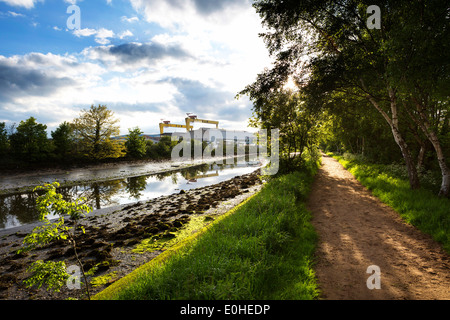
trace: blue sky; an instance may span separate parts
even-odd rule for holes
[[[139,126],[145,133],[156,133],[161,119],[170,120],[174,123],[182,123],[186,112],[196,112],[200,118],[220,120],[220,127],[228,129],[246,129],[251,112],[251,104],[247,98],[235,99],[235,95],[254,80],[257,74],[270,65],[270,60],[263,43],[257,34],[262,31],[259,18],[251,5],[252,0],[25,0],[0,0],[0,122],[17,123],[32,116],[48,126],[48,131],[54,130],[62,121],[71,121],[92,104],[106,104],[120,120],[122,134],[128,133],[128,128]],[[73,3],[80,8],[80,29],[68,30],[67,21],[72,14],[66,11]]]

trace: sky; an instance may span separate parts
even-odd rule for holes
[[[235,100],[236,94],[256,79],[257,74],[270,67],[271,60],[262,40],[257,34],[263,32],[259,17],[252,6],[251,0],[0,0],[0,121],[9,125],[34,116],[39,123],[47,124],[49,133],[65,121],[71,121],[92,105],[106,105],[120,120],[121,134],[127,134],[129,129],[137,126],[147,134],[159,132],[158,124],[162,119],[183,124],[187,112],[196,113],[200,119],[219,120],[219,127],[230,130],[248,130],[248,120],[252,113],[252,104],[246,96]],[[71,9],[73,4],[79,8],[79,19],[75,19],[77,13]],[[167,129],[170,133],[181,129]],[[208,125],[195,124],[195,128]]]

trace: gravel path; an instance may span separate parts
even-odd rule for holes
[[[450,299],[450,256],[429,236],[422,233],[414,227],[405,223],[397,213],[376,198],[333,158],[324,156],[322,160],[323,164],[313,185],[309,201],[309,208],[313,214],[312,222],[319,235],[319,242],[316,254],[316,273],[322,294],[321,299],[349,300],[384,299],[400,300],[405,299]],[[377,265],[380,271],[380,288],[369,289],[367,283],[374,287],[377,283],[374,271],[367,273],[368,266]]]

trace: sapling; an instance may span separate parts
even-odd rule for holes
[[[85,282],[88,299],[90,299],[89,287],[83,267],[83,265],[78,255],[76,241],[76,235],[79,230],[84,234],[85,230],[83,226],[78,224],[79,220],[87,215],[93,209],[86,204],[86,198],[82,197],[72,202],[65,201],[62,195],[55,191],[60,185],[57,181],[37,187],[32,192],[42,190],[46,192],[37,198],[36,202],[40,220],[44,222],[44,224],[33,229],[32,233],[24,237],[23,246],[17,253],[26,252],[41,247],[45,246],[54,241],[61,240],[67,241],[72,245],[76,259],[82,273]],[[33,274],[24,281],[30,287],[35,285],[39,288],[45,284],[47,288],[59,292],[62,287],[69,277],[66,266],[64,261],[55,262],[38,260],[33,263],[27,270]],[[73,224],[71,227],[65,225],[65,217],[69,217]],[[59,216],[55,222],[51,222],[47,216],[55,215]]]

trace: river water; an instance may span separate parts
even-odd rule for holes
[[[58,192],[63,194],[65,200],[72,200],[78,197],[86,197],[90,206],[95,210],[120,205],[153,199],[162,196],[178,193],[182,190],[186,190],[203,187],[214,184],[242,175],[252,172],[260,167],[253,162],[235,158],[233,164],[206,164],[174,171],[155,174],[136,176],[92,183],[82,183],[72,186],[59,188]],[[36,208],[37,193],[28,192],[28,193],[0,196],[0,230],[4,230],[38,221],[38,214]]]

